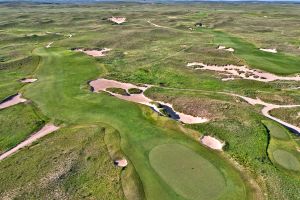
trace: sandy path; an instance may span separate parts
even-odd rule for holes
[[[50,48],[53,43],[54,42],[49,42],[47,46],[46,47],[46,48]]]
[[[270,111],[273,109],[280,108],[287,108],[300,107],[300,105],[279,105],[267,103],[258,98],[256,99],[251,98],[235,94],[228,93],[230,94],[230,95],[242,98],[243,99],[247,102],[252,105],[262,105],[264,106],[262,110],[261,109],[262,114],[268,118],[277,122],[283,125],[284,126],[294,130],[298,132],[298,136],[300,133],[300,128],[288,123],[281,120],[275,117],[270,115],[269,112]],[[227,92],[226,94],[228,94]]]
[[[267,82],[278,80],[299,81],[300,81],[300,76],[293,76],[295,77],[290,76],[282,77],[284,76],[279,76],[266,72],[254,69],[251,69],[246,66],[241,66],[229,65],[225,66],[209,65],[202,63],[196,62],[192,62],[194,63],[189,63],[188,62],[187,67],[194,67],[194,69],[199,70],[207,70],[225,73],[226,76],[229,76],[229,78],[221,79],[225,81],[228,80],[233,80],[237,78]]]
[[[6,100],[0,104],[0,110],[14,105],[25,102],[26,101],[28,101],[20,96],[22,95],[20,94],[18,94],[14,96],[13,97],[8,99],[9,100]]]
[[[230,52],[234,52],[235,50],[232,48],[227,48],[224,46],[220,46],[222,45],[218,46],[217,50],[218,49],[221,50],[225,50]]]
[[[92,81],[88,84],[92,87],[94,92],[104,91],[120,99],[129,101],[146,105],[152,108],[159,113],[161,113],[159,108],[154,104],[154,102],[169,106],[169,107],[173,109],[173,110],[180,118],[179,120],[184,123],[189,124],[199,123],[203,123],[208,121],[208,119],[200,117],[196,117],[182,113],[178,112],[176,112],[171,104],[163,102],[155,101],[149,98],[144,95],[145,90],[151,87],[150,85],[145,85],[144,87],[138,86],[128,83],[123,83],[118,81],[105,79],[99,79]],[[137,94],[131,94],[130,96],[126,96],[118,94],[116,94],[106,90],[108,88],[121,88],[127,91],[128,93],[128,89],[133,88],[137,88],[142,89],[143,93]]]
[[[168,28],[170,27],[166,27],[159,25],[156,24],[151,22],[149,19],[147,22],[152,25],[156,27],[163,28]]]
[[[222,150],[222,149],[225,144],[225,143],[222,142],[215,138],[211,136],[203,136],[200,140],[203,145],[204,143],[204,145],[209,147],[210,148],[217,150]]]
[[[55,131],[59,129],[60,128],[52,124],[46,124],[42,129],[37,132],[33,134],[27,139],[19,144],[15,147],[6,152],[1,155],[0,156],[0,161],[13,154],[22,148],[23,148],[30,145],[35,141],[42,137]]]

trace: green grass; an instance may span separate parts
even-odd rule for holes
[[[141,89],[135,88],[132,88],[128,89],[128,92],[131,94],[139,94],[143,92]]]
[[[36,110],[33,105],[29,104],[20,104],[0,111],[0,154],[15,146],[28,137],[43,126],[45,122],[42,115]]]
[[[221,195],[225,193],[226,183],[230,182],[230,179],[225,182],[225,180],[221,172],[207,160],[201,157],[202,156],[195,153],[195,152],[181,145],[177,144],[165,144],[154,147],[150,152],[149,157],[151,165],[164,181],[173,188],[176,193],[187,199],[195,200],[196,199],[220,199]],[[227,198],[234,199],[241,199],[241,196],[235,194],[231,196],[226,191]]]
[[[182,145],[189,149],[195,157],[204,159],[221,173],[226,183],[226,194],[223,198],[234,196],[241,199],[264,199],[263,193],[267,194],[269,199],[297,199],[299,195],[299,173],[286,169],[275,161],[272,157],[273,150],[282,149],[299,159],[296,149],[299,145],[293,136],[286,141],[272,136],[268,147],[268,134],[261,122],[260,108],[251,106],[235,98],[226,97],[215,92],[221,91],[232,92],[253,97],[264,97],[273,102],[296,104],[300,102],[299,92],[287,88],[300,86],[294,82],[285,82],[265,83],[249,80],[221,81],[221,77],[215,73],[207,71],[196,71],[186,67],[187,62],[201,62],[221,65],[232,64],[247,64],[253,67],[280,74],[291,74],[299,71],[299,9],[298,5],[206,4],[197,5],[193,4],[155,5],[123,4],[119,3],[75,6],[38,4],[3,5],[0,9],[0,28],[0,95],[1,99],[20,91],[50,120],[65,127],[0,163],[1,173],[0,178],[1,194],[19,194],[26,199],[47,198],[57,191],[61,200],[65,195],[75,199],[91,198],[121,199],[125,196],[134,199],[185,199],[174,190],[151,165],[149,154],[152,149],[168,143]],[[90,92],[87,82],[99,76],[134,83],[155,85],[145,94],[173,103],[176,110],[205,114],[212,118],[208,123],[182,126],[167,118],[158,116],[147,107],[120,100],[105,93],[96,94]],[[200,135],[213,135],[227,142],[226,152],[217,153],[206,148],[193,139],[198,139]],[[70,51],[71,47],[96,48],[112,48],[111,52],[104,57],[94,58]],[[31,113],[21,109],[21,114],[11,113],[11,121],[0,124],[2,130],[12,130],[12,124],[18,124],[18,116],[24,115],[30,123],[23,130],[28,130],[31,125]],[[112,160],[117,156],[126,157],[130,163],[122,173],[118,168],[112,167]],[[120,27],[101,19],[112,15],[127,17],[128,22]],[[64,174],[41,188],[40,180],[44,177],[49,180],[53,171],[57,174]],[[26,76],[33,76],[39,80],[35,83],[23,85],[17,80]],[[257,48],[262,47],[269,48],[268,44],[279,49],[278,55],[261,52]],[[237,49],[234,53],[217,50],[219,43]],[[201,21],[207,28],[190,31],[188,28]],[[160,28],[149,25],[148,20],[168,28]],[[19,105],[0,112],[10,116],[8,110],[14,108],[20,109]],[[53,46],[47,50],[43,47],[53,40]],[[193,187],[205,187],[200,180]],[[179,183],[176,187],[177,191],[186,188]],[[238,171],[232,159],[242,166]],[[72,38],[64,37],[70,33],[74,34]],[[190,171],[186,171],[187,177],[191,176]],[[54,34],[59,32],[63,35]]]
[[[129,95],[125,89],[119,88],[107,88],[106,90],[116,94],[125,95],[123,96],[128,96]]]
[[[105,199],[124,199],[122,189],[120,186],[120,169],[115,167],[107,152],[106,146],[104,142],[104,133],[105,129],[98,126],[72,126],[63,128],[55,132],[36,142],[29,147],[23,149],[14,155],[0,162],[0,170],[5,172],[0,175],[0,183],[6,186],[0,188],[0,194],[2,198],[39,199],[46,199],[53,198],[62,199],[66,197],[73,199],[78,199],[98,197]]]
[[[279,167],[283,170],[288,172],[289,174],[297,176],[299,175],[300,167],[300,159],[299,152],[296,150],[299,148],[299,144],[294,140],[294,136],[290,135],[293,133],[290,133],[284,128],[280,125],[272,121],[268,121],[264,120],[262,122],[267,128],[270,135],[270,139],[267,151],[270,159],[272,163]]]
[[[300,161],[292,154],[284,150],[279,149],[272,152],[274,160],[280,165],[289,170],[300,171]]]
[[[290,138],[288,131],[286,129],[271,121],[263,121],[264,125],[268,127],[270,135],[273,137],[284,140],[289,140]]]
[[[43,60],[37,74],[40,81],[35,84],[28,85],[24,90],[24,95],[36,102],[39,108],[48,116],[56,120],[71,123],[78,123],[82,124],[89,123],[102,123],[109,124],[119,131],[122,139],[121,146],[122,150],[132,163],[140,177],[145,191],[145,195],[147,199],[156,199],[160,198],[167,199],[181,199],[181,197],[176,195],[169,186],[164,183],[149,164],[148,153],[152,148],[167,141],[171,141],[183,143],[189,146],[195,151],[202,152],[205,158],[219,166],[223,166],[236,185],[244,186],[247,192],[242,194],[244,197],[252,195],[246,183],[239,177],[239,173],[226,161],[222,159],[216,154],[199,146],[198,142],[193,142],[177,131],[166,129],[162,127],[158,127],[154,124],[148,121],[142,112],[140,107],[136,104],[120,100],[114,97],[104,94],[91,94],[87,87],[86,81],[95,78],[95,74],[105,71],[91,59],[83,55],[81,56],[72,52],[54,48],[45,50],[41,48],[36,50],[35,53],[43,58]],[[47,90],[46,95],[39,95],[41,90]],[[122,120],[126,118],[131,120]]]

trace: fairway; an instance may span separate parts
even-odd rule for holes
[[[207,160],[202,157],[188,148],[182,145],[178,144],[165,144],[157,146],[150,151],[149,157],[151,165],[155,170],[162,178],[168,184],[174,189],[176,193],[187,199],[195,200],[200,199],[217,199],[223,193],[226,186],[226,183],[222,174],[218,169]]]
[[[293,124],[297,131],[300,124],[300,39],[300,4],[258,3],[163,2],[105,2],[76,0],[62,1],[54,4],[51,0],[43,0],[43,3],[19,2],[0,2],[0,109],[0,185],[0,199],[38,199],[165,200],[294,200],[300,197],[300,138],[279,124]],[[2,101],[10,96],[15,97],[7,101]]]

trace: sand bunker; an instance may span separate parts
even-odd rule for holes
[[[225,50],[230,52],[234,52],[235,50],[232,48],[227,48],[224,46],[220,46],[222,45],[218,46],[217,50],[218,49],[221,50]]]
[[[262,110],[261,109],[262,114],[268,118],[273,120],[281,124],[289,129],[295,131],[293,132],[297,132],[296,134],[300,135],[300,128],[288,123],[281,120],[277,118],[270,115],[269,112],[270,111],[273,109],[282,108],[289,108],[300,107],[300,105],[279,105],[268,103],[265,102],[258,98],[256,99],[251,98],[235,94],[228,93],[231,94],[229,95],[236,96],[243,99],[248,103],[252,105],[262,105],[264,106]],[[227,92],[226,94],[228,94]]]
[[[277,49],[276,48],[272,49],[270,49],[260,48],[259,50],[266,52],[273,53],[277,53]]]
[[[109,18],[108,19],[108,20],[117,24],[122,24],[122,23],[126,22],[126,18],[124,17],[111,17]]]
[[[32,83],[38,80],[39,79],[31,78],[24,78],[20,80],[20,82],[25,83]]]
[[[200,117],[196,117],[182,113],[176,111],[175,113],[179,116],[179,120],[184,123],[187,124],[203,123],[209,121],[208,119]],[[174,109],[173,107],[172,104],[167,103],[159,101],[157,101],[157,103],[168,106],[168,107],[172,108],[173,111]]]
[[[59,129],[60,128],[52,124],[46,124],[42,129],[32,135],[27,139],[19,144],[15,147],[6,152],[1,155],[0,156],[0,161],[11,155],[16,152],[22,148],[25,148],[23,147],[28,146],[38,139]]]
[[[101,57],[106,56],[106,53],[112,50],[107,48],[100,49],[102,50],[97,50],[83,49],[77,48],[79,49],[75,49],[75,51],[80,52],[82,52],[88,55],[95,57]]]
[[[157,112],[161,114],[162,114],[159,108],[158,108],[153,100],[145,96],[144,93],[145,90],[151,87],[150,85],[138,86],[128,83],[123,83],[118,81],[105,79],[96,79],[98,80],[90,81],[89,83],[91,87],[92,87],[94,92],[104,91],[120,99],[129,101],[146,105],[152,108]],[[209,120],[204,118],[191,116],[192,115],[187,115],[183,113],[173,111],[181,118],[179,120],[184,123],[190,124],[207,122]],[[128,90],[132,88],[137,88],[143,91],[142,93],[138,94],[131,94],[128,96],[117,94],[107,90],[109,88],[120,88],[124,89],[129,94]],[[156,102],[170,107],[174,110],[171,104],[166,103],[162,102]]]
[[[149,19],[147,22],[152,25],[156,27],[162,28],[166,28],[164,27],[151,22]]]
[[[222,142],[211,136],[203,136],[200,140],[202,144],[203,144],[208,147],[212,149],[218,150],[222,150],[222,149],[225,144],[226,143]]]
[[[48,43],[49,44],[45,47],[47,48],[50,48],[53,43],[54,42],[52,42]]]
[[[114,161],[115,164],[120,167],[125,167],[129,164],[128,163],[126,159],[120,159],[122,160],[118,160]]]
[[[223,81],[233,80],[239,78],[258,81],[267,82],[278,80],[296,81],[300,81],[300,77],[299,75],[292,77],[288,76],[284,77],[283,76],[279,76],[266,72],[261,71],[254,69],[250,69],[246,66],[241,66],[229,65],[223,66],[211,65],[207,65],[203,63],[194,62],[192,63],[188,63],[187,65],[188,67],[192,67],[197,70],[207,70],[219,72],[228,77],[221,80],[225,80]]]
[[[15,95],[14,95],[10,97],[9,97],[0,103],[0,110],[20,103],[26,102],[27,100],[21,97],[21,94],[17,94]]]

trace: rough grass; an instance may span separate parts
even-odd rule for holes
[[[124,199],[122,189],[120,186],[120,169],[115,167],[108,154],[104,141],[104,129],[96,126],[74,126],[64,128],[47,136],[35,143],[30,147],[21,150],[17,153],[4,161],[0,162],[0,170],[6,173],[1,173],[0,178],[1,185],[6,185],[0,188],[0,196],[3,198],[40,199],[67,199],[81,199],[85,198],[92,199],[100,197],[104,199]]]
[[[30,104],[20,104],[0,111],[0,154],[15,146],[43,126],[45,122],[43,118],[34,107]]]

